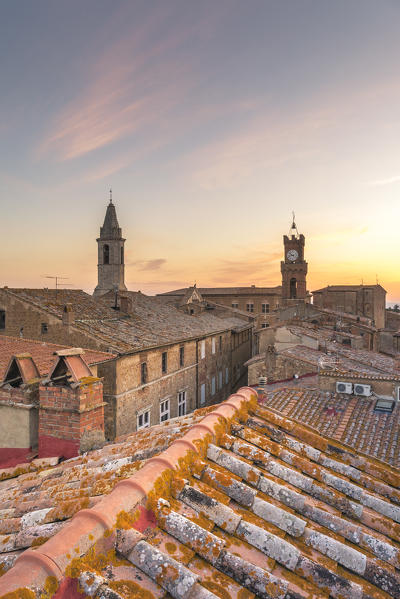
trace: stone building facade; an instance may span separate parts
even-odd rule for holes
[[[385,289],[379,285],[333,285],[313,291],[313,304],[317,307],[330,309],[337,312],[346,313],[370,319],[372,325],[377,329],[383,329],[385,326],[385,315],[386,293]]]
[[[111,439],[121,435],[191,411],[197,407],[218,403],[228,393],[238,388],[247,377],[247,371],[243,364],[251,356],[253,323],[243,318],[215,314],[213,309],[192,316],[141,293],[126,292],[126,297],[120,294],[117,309],[79,290],[27,290],[2,288],[0,292],[0,308],[5,313],[4,326],[0,334],[18,336],[22,328],[22,335],[45,342],[77,346],[109,353],[109,358],[96,364],[97,375],[103,378],[103,389],[106,439]]]

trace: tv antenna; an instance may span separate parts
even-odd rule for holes
[[[60,286],[70,286],[73,284],[67,283],[61,283],[58,281],[62,280],[66,280],[70,278],[56,275],[58,276],[47,276],[47,275],[43,277],[46,278],[55,280],[56,300],[57,298],[57,293]]]

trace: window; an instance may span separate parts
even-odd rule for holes
[[[400,401],[400,386],[398,387],[397,388],[397,401]]]
[[[170,415],[170,409],[169,400],[165,400],[160,403],[160,422],[163,422],[169,419]]]
[[[219,389],[221,389],[223,384],[223,375],[222,371],[219,371],[218,376],[218,383]]]
[[[46,323],[41,323],[41,334],[46,334],[48,331],[48,324]]]
[[[121,247],[120,252],[121,265],[122,264],[124,264],[124,247]]]
[[[225,383],[226,385],[229,381],[229,369],[227,366],[225,369]]]
[[[107,244],[105,244],[103,248],[103,264],[109,264],[109,256],[110,252],[109,249],[109,245]]]
[[[205,387],[205,383],[202,383],[200,389],[200,405],[204,405],[205,401],[206,391]]]
[[[186,391],[182,391],[178,393],[178,416],[184,416],[186,413]]]
[[[144,362],[142,363],[141,364],[141,384],[143,384],[147,383],[147,364],[148,363]]]
[[[220,334],[219,339],[219,352],[222,352],[222,337]]]
[[[167,352],[163,352],[162,355],[162,372],[163,374],[167,372]]]
[[[254,312],[254,304],[252,303],[248,303],[247,302],[246,307],[247,312],[252,313]]]
[[[212,341],[212,353],[215,354],[216,348],[215,338],[213,336]]]
[[[262,323],[261,326],[261,328],[265,328],[264,329],[269,327],[269,324],[267,323]]]
[[[137,415],[137,430],[138,430],[149,427],[150,425],[150,410],[147,410],[142,412]]]
[[[234,302],[232,304],[232,308],[237,309],[238,309],[239,305],[238,303]]]
[[[212,377],[211,384],[211,395],[215,395],[216,389],[216,381],[215,377]]]
[[[0,329],[4,330],[6,327],[6,314],[5,310],[0,310]]]
[[[290,281],[290,299],[296,299],[297,295],[297,282],[296,278],[291,278]]]
[[[180,367],[183,367],[184,365],[184,348],[183,346],[179,348],[179,361]]]
[[[202,340],[200,346],[201,355],[201,359],[204,359],[205,357],[205,340]]]
[[[269,313],[270,310],[269,303],[262,303],[262,313]]]

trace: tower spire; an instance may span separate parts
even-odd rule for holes
[[[102,295],[110,291],[126,291],[124,279],[124,246],[125,240],[122,236],[122,231],[119,225],[116,212],[116,208],[112,200],[112,189],[109,190],[109,202],[107,206],[103,226],[100,227],[100,235],[97,239],[98,249],[98,284],[93,295]]]

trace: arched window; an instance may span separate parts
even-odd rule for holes
[[[295,299],[297,296],[297,283],[296,278],[291,278],[290,281],[290,299]]]
[[[124,247],[121,247],[120,254],[121,260],[121,264],[124,264]]]
[[[109,245],[107,244],[105,244],[103,248],[103,264],[109,264]]]

